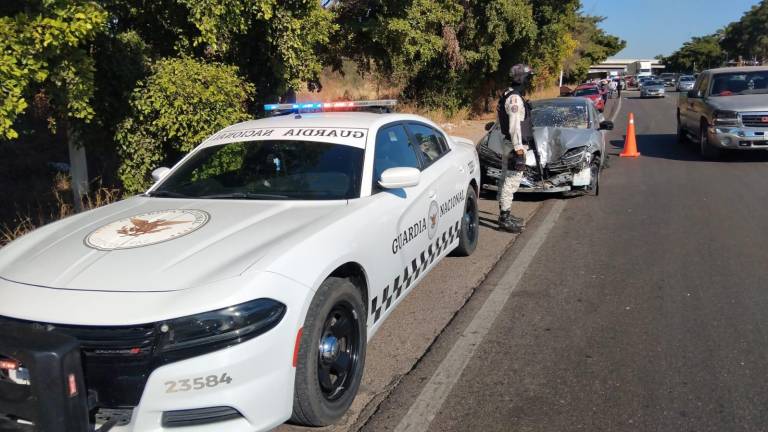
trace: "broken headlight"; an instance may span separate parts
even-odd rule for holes
[[[558,161],[549,164],[550,171],[564,171],[578,166],[583,163],[587,154],[587,146],[581,146],[568,150]]]

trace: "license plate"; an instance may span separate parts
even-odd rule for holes
[[[488,167],[486,172],[488,176],[499,179],[500,177],[501,179],[501,169],[491,168],[493,167]]]

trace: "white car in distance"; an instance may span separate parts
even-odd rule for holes
[[[412,114],[356,112],[360,109],[388,111],[395,101],[365,101],[264,106],[268,111],[305,110],[237,124],[213,134],[171,169],[154,170],[155,183],[146,193],[47,225],[0,249],[0,386],[50,395],[50,386],[63,386],[71,399],[65,406],[52,396],[15,405],[5,403],[0,390],[0,419],[45,425],[53,413],[72,422],[57,426],[76,432],[81,425],[118,431],[266,431],[290,419],[304,425],[326,425],[337,421],[351,405],[359,386],[365,362],[366,344],[389,314],[441,259],[450,253],[469,256],[478,244],[479,161],[473,142],[449,136],[433,122]],[[39,359],[52,352],[61,361],[56,368],[45,367]]]

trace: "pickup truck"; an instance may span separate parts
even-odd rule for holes
[[[692,90],[680,94],[678,101],[677,116],[677,137],[681,143],[690,139],[699,145],[702,156],[708,159],[717,159],[725,149],[742,150],[768,150],[768,65],[758,67],[739,67],[712,69],[699,74]]]

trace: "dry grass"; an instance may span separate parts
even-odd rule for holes
[[[302,91],[297,94],[297,101],[301,102],[324,101],[355,100],[396,99],[402,89],[391,84],[377,79],[375,74],[361,74],[354,63],[350,61],[345,61],[340,72],[334,71],[327,67],[321,75],[320,80],[322,88],[319,92]]]
[[[41,207],[37,210],[36,215],[17,215],[13,224],[0,224],[0,247],[45,224],[65,218],[75,213],[72,203],[66,198],[71,196],[69,176],[57,174],[52,188],[52,192],[57,204],[55,210],[46,215]],[[98,179],[94,184],[92,192],[83,198],[83,206],[86,211],[118,201],[122,198],[122,191],[116,189],[103,187]]]
[[[536,90],[530,94],[530,100],[537,100],[553,98],[560,96],[560,87],[555,86],[545,88]]]

